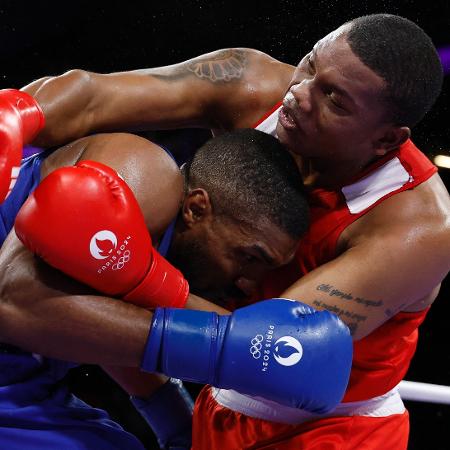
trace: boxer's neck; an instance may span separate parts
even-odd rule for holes
[[[359,160],[351,161],[331,161],[328,159],[321,159],[303,158],[298,155],[293,155],[299,169],[303,177],[305,186],[311,189],[321,188],[329,190],[332,189],[337,189],[345,185],[347,182],[355,177],[376,160],[376,158],[366,161]]]

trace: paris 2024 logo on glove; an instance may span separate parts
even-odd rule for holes
[[[292,366],[298,363],[301,359],[303,355],[303,349],[301,343],[295,338],[291,336],[283,336],[276,341],[274,345],[275,346],[274,355],[275,360],[280,364],[284,366]],[[289,356],[284,356],[284,351],[290,352]]]
[[[118,240],[116,235],[110,230],[101,230],[94,234],[91,239],[89,246],[90,253],[95,259],[104,260],[102,265],[96,272],[101,273],[110,268],[113,270],[121,270],[130,259],[131,257],[131,252],[127,247],[131,238],[129,235],[123,241],[118,248]]]
[[[90,252],[93,257],[97,259],[102,260],[107,258],[111,256],[112,252],[116,249],[117,245],[117,239],[116,235],[112,232],[108,230],[103,230],[98,232],[91,238],[90,245]]]
[[[273,354],[273,357],[278,364],[287,367],[297,364],[301,359],[303,355],[303,348],[300,342],[295,338],[291,336],[282,336],[273,343],[273,336],[274,326],[270,325],[265,337],[261,334],[257,334],[250,342],[250,353],[254,359],[262,359],[262,371],[265,372],[268,370],[270,359],[270,355]]]

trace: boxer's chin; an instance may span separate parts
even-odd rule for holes
[[[299,138],[298,134],[293,131],[285,129],[278,120],[276,127],[276,131],[278,139],[290,152],[297,155],[301,155],[301,149],[299,143]]]

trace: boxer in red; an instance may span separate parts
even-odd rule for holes
[[[172,128],[185,126],[208,127],[219,133],[226,129],[253,126],[268,112],[259,129],[276,135],[294,154],[310,194],[313,224],[297,255],[296,262],[267,280],[265,291],[296,298],[316,308],[334,311],[351,328],[355,342],[353,369],[345,403],[336,410],[337,417],[325,418],[302,416],[272,404],[262,404],[234,393],[205,391],[198,401],[194,426],[194,448],[286,448],[377,449],[406,449],[409,417],[394,388],[406,371],[417,344],[417,329],[437,295],[440,283],[450,269],[450,204],[448,194],[435,169],[410,140],[410,130],[429,111],[440,92],[443,74],[437,53],[429,37],[416,24],[397,16],[378,14],[354,19],[321,39],[295,68],[254,50],[232,49],[215,52],[174,66],[107,75],[76,71],[30,84],[27,89],[41,101],[48,123],[38,142],[48,145],[104,129]]]

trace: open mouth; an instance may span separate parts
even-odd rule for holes
[[[302,129],[299,125],[297,106],[296,100],[292,92],[288,91],[285,96],[283,100],[283,105],[279,112],[279,121],[283,128],[287,130],[295,130],[302,131]]]
[[[279,113],[279,121],[280,123],[283,127],[284,128],[288,130],[293,130],[298,129],[297,123],[289,111],[284,105],[280,110]]]
[[[287,106],[282,106],[279,112],[278,120],[282,127],[288,131],[292,131],[303,132],[302,128],[299,124],[299,120],[296,118],[292,109]]]

